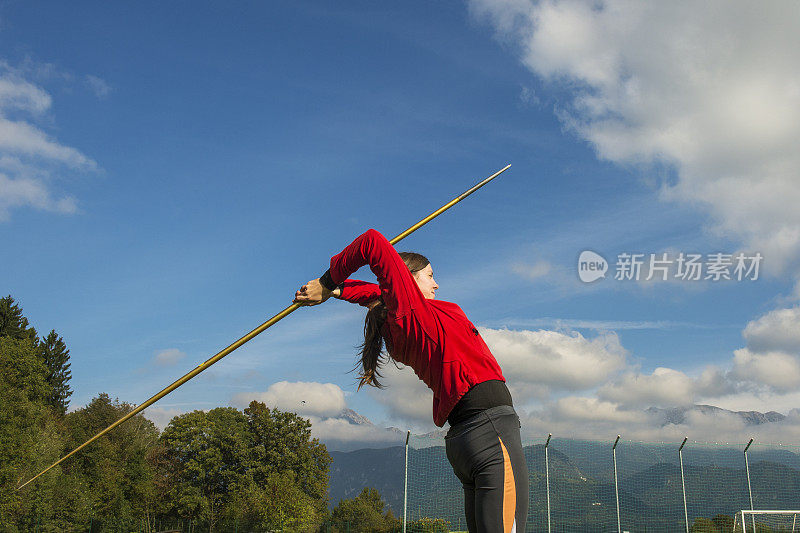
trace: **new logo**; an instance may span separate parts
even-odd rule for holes
[[[580,253],[578,261],[578,273],[579,277],[582,282],[589,283],[605,277],[608,267],[608,262],[600,255],[590,250],[586,250]]]

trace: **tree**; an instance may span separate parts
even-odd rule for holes
[[[159,439],[164,451],[160,473],[163,487],[169,487],[168,499],[174,503],[172,511],[183,518],[204,518],[210,530],[225,520],[243,520],[251,523],[254,529],[313,530],[326,514],[328,469],[331,460],[325,447],[310,436],[310,423],[297,415],[269,409],[263,403],[253,402],[244,412],[231,408],[217,408],[208,412],[196,411],[174,417]]]
[[[713,524],[722,532],[732,531],[734,527],[734,518],[731,516],[723,514],[716,514],[712,519]]]
[[[435,519],[423,517],[409,523],[408,531],[415,533],[447,533],[450,531],[449,526],[449,522],[443,519]]]
[[[152,422],[140,415],[136,415],[87,447],[63,464],[65,474],[70,483],[75,505],[83,505],[82,516],[75,516],[71,508],[64,510],[65,515],[82,524],[82,520],[90,516],[100,528],[107,528],[111,525],[135,528],[148,513],[152,501],[153,481],[154,474],[148,456],[157,443],[158,430]],[[116,400],[112,401],[107,394],[102,393],[85,407],[67,414],[64,420],[68,430],[69,442],[65,449],[72,450],[132,410],[132,405]]]
[[[707,518],[697,517],[691,527],[691,533],[719,533],[720,531],[716,526],[713,521]]]
[[[293,413],[270,409],[263,403],[253,401],[244,411],[253,441],[251,462],[254,466],[252,477],[255,483],[263,486],[272,473],[293,472],[298,486],[317,506],[320,516],[324,514],[327,507],[330,457],[325,446],[316,439],[311,439],[311,422]]]
[[[262,486],[251,483],[241,489],[233,506],[234,513],[249,521],[256,530],[306,532],[316,531],[317,527],[322,521],[324,514],[320,512],[318,503],[301,489],[293,472],[285,471],[270,474]]]
[[[63,339],[52,329],[47,337],[43,339],[39,346],[41,358],[48,371],[47,380],[51,390],[47,402],[62,416],[66,413],[72,391],[68,384],[71,377],[69,358],[69,352]]]
[[[378,491],[373,488],[364,488],[360,494],[352,499],[342,499],[334,509],[331,516],[332,520],[340,529],[345,528],[355,532],[389,532],[401,525],[399,520],[395,519],[390,509],[383,513],[386,505]]]
[[[6,336],[17,339],[28,339],[36,343],[37,334],[35,329],[29,326],[28,320],[22,314],[22,310],[20,306],[16,304],[14,299],[10,295],[0,299],[0,337]]]
[[[29,340],[39,351],[39,356],[48,370],[47,381],[50,387],[50,392],[46,402],[54,408],[56,412],[63,416],[66,412],[68,405],[68,399],[72,392],[68,383],[71,377],[69,359],[69,352],[62,338],[53,330],[40,343],[35,328],[31,327],[27,319],[22,313],[22,309],[10,295],[0,300],[0,337],[7,337],[20,340]]]
[[[26,488],[24,493],[16,490],[17,485],[56,460],[61,448],[59,433],[50,411],[43,401],[49,395],[49,387],[46,380],[46,369],[39,358],[32,340],[28,337],[18,338],[4,335],[0,340],[0,516],[4,520],[11,520],[26,530],[31,524],[25,521],[34,513],[48,517],[53,513],[48,492],[53,487],[58,470],[53,470],[39,479],[36,485]],[[4,522],[3,528],[11,526]]]
[[[161,437],[161,443],[165,447],[168,464],[173,473],[175,484],[171,495],[178,513],[185,517],[200,517],[206,520],[211,532],[232,499],[232,495],[239,487],[239,482],[246,472],[249,442],[246,417],[234,408],[216,408],[207,413],[199,410],[173,418]]]

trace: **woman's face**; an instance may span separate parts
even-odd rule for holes
[[[429,263],[426,267],[412,274],[419,288],[426,299],[435,299],[435,291],[439,288],[438,285],[434,279],[431,265]]]

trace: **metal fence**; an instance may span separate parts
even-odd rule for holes
[[[524,444],[530,484],[527,532],[614,531],[618,532],[677,531],[730,532],[734,527],[734,515],[744,509],[800,509],[800,446],[772,445],[750,442],[736,443],[714,443],[693,441],[688,438],[678,442],[642,442],[626,440],[616,435],[606,441],[590,441],[547,436]],[[445,456],[443,439],[432,437],[411,437],[407,442],[405,496],[407,500],[405,519],[409,522],[425,517],[447,520],[451,531],[466,531],[462,489]],[[757,531],[785,531],[783,527],[772,527],[760,524]],[[751,514],[748,530],[756,531],[756,514]]]

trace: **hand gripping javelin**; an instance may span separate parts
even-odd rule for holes
[[[211,366],[302,306],[301,304],[294,303],[289,306],[262,324],[192,370],[98,433],[63,457],[40,472],[17,488],[19,490],[105,434],[134,416],[196,376]],[[509,164],[467,190],[389,241],[393,245],[409,235],[476,191],[512,166]]]

